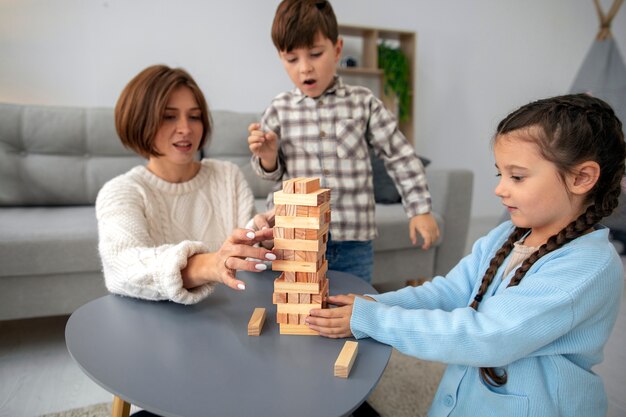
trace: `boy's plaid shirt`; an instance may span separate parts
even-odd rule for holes
[[[404,208],[409,217],[431,212],[431,200],[423,166],[412,146],[399,130],[396,119],[367,88],[343,84],[341,77],[336,77],[335,84],[316,100],[306,96],[297,88],[277,96],[262,117],[261,124],[264,131],[273,130],[279,137],[279,153],[278,168],[272,172],[266,172],[261,168],[258,156],[252,156],[252,167],[256,174],[263,178],[277,181],[297,177],[320,177],[322,187],[331,189],[331,221],[330,230],[333,240],[370,240],[376,237],[377,232],[374,217],[375,206],[371,165],[368,146],[372,147],[375,154],[382,158],[401,195]],[[271,207],[271,194],[267,202]]]

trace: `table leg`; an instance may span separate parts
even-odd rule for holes
[[[129,417],[130,413],[130,403],[126,402],[117,396],[114,396],[113,400],[112,409],[112,417]]]

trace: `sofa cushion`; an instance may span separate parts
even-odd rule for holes
[[[4,207],[0,211],[0,257],[2,264],[0,271],[0,279],[4,276],[46,275],[88,271],[101,271],[101,264],[97,249],[97,229],[94,206],[75,206],[73,207]]]
[[[145,161],[132,152],[124,148],[115,132],[112,109],[22,105],[0,103],[0,175],[2,182],[0,189],[0,206],[49,205],[76,205],[93,204],[101,186],[111,178]]]
[[[372,167],[375,202],[382,204],[395,204],[401,202],[401,197],[397,189],[393,180],[387,172],[382,159],[375,156],[373,151],[370,149],[370,158]],[[431,161],[423,157],[419,157],[424,167],[426,167]]]
[[[386,205],[384,204],[376,204],[376,221],[379,234],[373,242],[374,251],[387,251],[403,249],[414,247],[417,250],[423,250],[417,246],[413,246],[410,240],[409,233],[409,220],[401,204]],[[445,225],[443,219],[437,212],[432,212],[440,229],[440,237],[434,246],[438,246],[443,240],[445,232]]]
[[[211,158],[228,160],[238,165],[241,169],[256,198],[266,198],[269,193],[272,192],[275,182],[262,179],[253,172],[250,162],[251,155],[247,141],[249,124],[260,121],[260,115],[253,113],[244,113],[220,110],[212,111],[214,124],[212,140],[206,144],[203,150],[204,155]]]

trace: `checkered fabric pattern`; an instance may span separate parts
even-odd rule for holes
[[[252,165],[255,172],[263,178],[278,181],[298,177],[319,177],[323,188],[331,188],[331,207],[332,213],[330,229],[333,241],[370,240],[376,237],[377,233],[374,217],[375,205],[369,147],[373,148],[375,154],[384,160],[386,168],[399,190],[408,217],[431,212],[431,200],[424,169],[412,146],[400,131],[395,117],[371,91],[363,87],[345,85],[340,77],[336,77],[335,82],[323,95],[317,98],[306,97],[298,88],[278,95],[264,114],[261,121],[262,129],[275,131],[279,138],[279,158],[277,170],[270,172],[263,171],[258,157],[252,156]]]

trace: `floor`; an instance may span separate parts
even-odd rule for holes
[[[35,417],[48,413],[110,401],[112,396],[85,376],[67,353],[64,340],[64,329],[67,316],[39,319],[8,321],[0,322],[0,417]],[[603,377],[609,397],[609,410],[608,417],[626,417],[626,350],[622,347],[626,346],[626,299],[624,299],[616,326],[605,350],[605,361],[594,369]],[[475,240],[494,225],[494,219],[473,219],[468,242]]]

